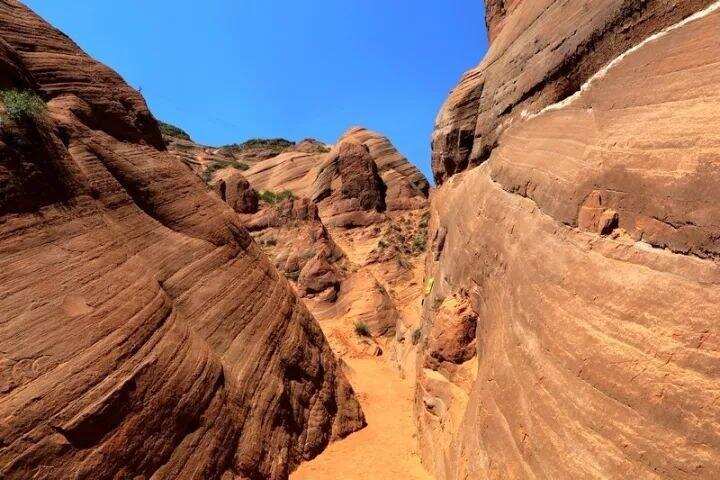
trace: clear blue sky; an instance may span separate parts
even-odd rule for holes
[[[86,52],[118,71],[133,87],[140,87],[156,117],[184,128],[198,142],[216,146],[256,137],[283,137],[296,140],[311,136],[332,144],[347,127],[360,124],[388,135],[398,148],[429,176],[430,135],[437,110],[462,73],[479,62],[487,49],[482,0],[190,0],[24,0],[30,7],[74,39]]]

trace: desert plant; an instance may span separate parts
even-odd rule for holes
[[[260,192],[259,191],[258,196],[259,200],[265,203],[270,205],[274,205],[287,199],[294,199],[295,197],[292,191],[288,190],[284,190],[277,193],[268,190],[264,190]]]
[[[215,173],[215,172],[228,168],[234,168],[238,170],[244,171],[250,168],[247,164],[233,160],[227,163],[217,162],[210,164],[202,174],[203,179],[207,184],[211,181]]]
[[[285,277],[294,281],[296,281],[298,280],[300,275],[300,271],[299,270],[295,270],[293,271],[284,273]]]
[[[422,334],[422,329],[420,328],[416,328],[412,333],[411,337],[412,343],[413,345],[417,345],[419,342],[421,338]]]
[[[422,230],[416,234],[413,239],[412,244],[412,248],[417,252],[421,252],[425,250],[427,242],[427,230]]]
[[[251,139],[239,144],[232,144],[221,147],[221,149],[233,152],[242,152],[251,149],[266,149],[278,154],[287,148],[296,144],[294,142],[281,138],[264,139],[254,138],[256,139]]]
[[[245,171],[249,169],[250,167],[248,164],[234,160],[227,165],[230,167],[238,170]]]
[[[46,104],[38,95],[31,91],[9,90],[0,91],[0,97],[5,107],[5,112],[4,117],[14,121],[18,121],[35,120],[44,114],[46,110]]]
[[[227,166],[219,163],[211,163],[202,174],[202,178],[207,184],[212,180],[214,173],[226,167]]]
[[[370,337],[371,335],[369,326],[365,322],[361,321],[356,321],[354,324],[354,328],[355,334],[361,337]]]
[[[160,121],[158,121],[160,130],[163,135],[182,139],[190,141],[191,139],[188,133],[176,126]]]

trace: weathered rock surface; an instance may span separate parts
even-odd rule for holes
[[[214,192],[219,198],[227,203],[232,209],[241,214],[252,214],[258,212],[259,200],[257,193],[241,173],[231,168],[223,170],[219,173],[212,186]]]
[[[47,114],[33,121],[3,122],[0,155],[0,409],[0,477],[10,479],[115,478],[283,479],[300,461],[314,457],[332,440],[342,437],[364,425],[363,414],[318,325],[244,229],[236,213],[208,191],[199,178],[165,150],[158,127],[141,96],[112,71],[86,56],[73,42],[14,0],[1,0],[0,5],[0,85],[36,90],[48,103]],[[236,198],[241,210],[253,202]]]
[[[433,136],[433,169],[437,183],[441,183],[454,174],[481,163],[487,159],[505,129],[514,122],[521,120],[523,115],[532,114],[571,95],[604,65],[654,33],[676,23],[713,2],[709,0],[611,0],[599,2],[588,0],[573,2],[562,0],[487,0],[487,19],[492,45],[483,62],[476,68],[467,72],[447,100],[436,120],[436,130]]]
[[[714,193],[720,191],[720,42],[720,3],[707,1],[573,2],[549,1],[487,2],[493,44],[481,66],[467,74],[441,111],[434,139],[434,169],[442,187],[433,192],[430,245],[427,263],[423,360],[416,399],[424,463],[441,479],[574,479],[578,478],[711,479],[720,477],[720,344],[714,330],[720,310],[720,269],[718,263],[720,212]],[[467,314],[477,319],[476,358],[467,359]]]
[[[355,323],[367,325],[374,336],[391,336],[401,324],[400,337],[416,327],[420,258],[426,244],[428,183],[420,171],[398,152],[386,137],[363,128],[350,128],[333,147],[310,138],[286,147],[274,157],[253,159],[246,171],[236,168],[221,149],[197,145],[178,139],[169,139],[169,150],[183,160],[241,215],[242,222],[320,321],[351,328]],[[337,352],[345,351],[344,346],[334,342]],[[255,140],[259,145],[267,141]]]

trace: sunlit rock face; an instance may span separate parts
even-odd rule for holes
[[[1,0],[0,5],[0,86],[34,91],[47,102],[47,110],[36,118],[11,121],[4,117],[0,142],[0,439],[0,477],[6,479],[123,479],[127,478],[284,479],[297,464],[318,454],[328,443],[364,426],[363,414],[318,325],[245,230],[237,213],[207,188],[202,180],[166,149],[158,127],[141,96],[111,70],[89,58],[74,43],[15,0]],[[254,202],[234,197],[233,207]]]
[[[720,191],[720,43],[720,6],[713,1],[528,1],[487,1],[492,44],[484,62],[464,76],[441,110],[433,140],[433,167],[440,186],[432,195],[422,354],[416,407],[424,462],[440,479],[575,479],[580,478],[711,479],[720,477],[719,341],[714,332],[720,312],[719,268],[720,208],[714,193]],[[465,332],[475,324],[474,346]]]
[[[230,204],[240,215],[241,221],[309,309],[321,323],[335,352],[342,356],[390,355],[402,369],[414,370],[416,343],[411,340],[418,330],[423,255],[427,242],[429,185],[422,173],[399,152],[387,137],[361,127],[352,127],[331,146],[310,138],[297,143],[268,139],[254,139],[232,148],[203,146],[184,139],[166,138],[168,149],[208,183],[216,194]],[[359,336],[354,332],[356,324],[366,328],[367,336]]]

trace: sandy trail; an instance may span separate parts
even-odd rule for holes
[[[413,419],[413,388],[409,381],[401,379],[398,373],[383,358],[346,358],[348,377],[361,403],[369,426],[345,439],[332,444],[318,457],[312,461],[302,464],[290,478],[295,480],[432,480],[424,469],[416,452],[416,429]]]

